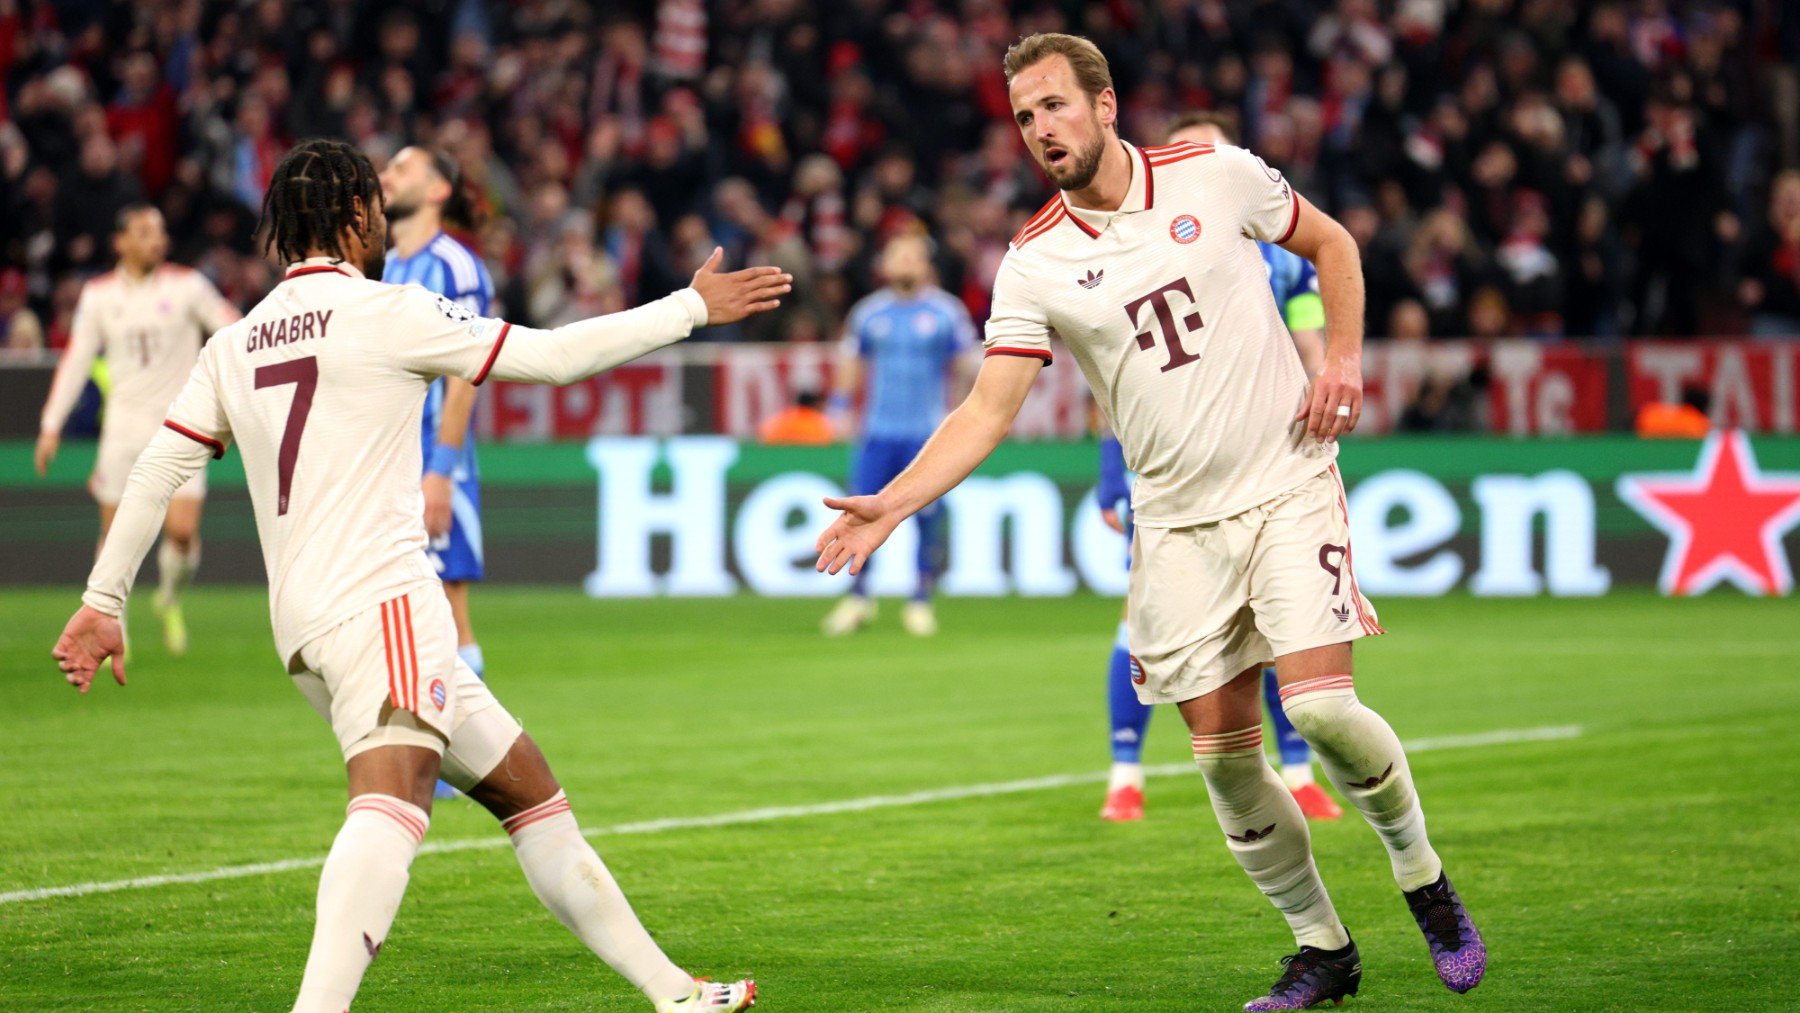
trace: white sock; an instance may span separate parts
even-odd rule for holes
[[[1142,765],[1138,763],[1114,762],[1111,767],[1108,786],[1109,793],[1123,787],[1134,787],[1141,790],[1146,783]]]
[[[409,868],[430,822],[426,812],[398,797],[366,793],[351,800],[346,817],[321,871],[314,936],[295,1008],[296,1013],[340,1013],[348,1009],[365,972],[384,942],[409,880]]]
[[[1316,871],[1310,849],[1310,835],[1304,815],[1262,752],[1262,727],[1258,725],[1234,732],[1192,736],[1194,753],[1231,852],[1245,872],[1288,921],[1298,943],[1330,950],[1346,946],[1349,938]]]
[[[1304,786],[1315,783],[1312,763],[1284,763],[1281,770],[1281,777],[1290,790],[1296,790]]]
[[[644,929],[604,863],[581,834],[563,791],[550,799],[503,822],[530,885],[542,903],[595,954],[655,1002],[690,995],[695,980],[668,959]]]
[[[159,591],[161,599],[170,600],[184,589],[197,568],[200,556],[200,545],[198,539],[194,540],[187,551],[182,551],[166,536],[160,543],[157,556]]]
[[[1357,699],[1350,674],[1320,677],[1291,684],[1280,689],[1283,708],[1296,728],[1314,749],[1328,777],[1378,834],[1389,852],[1394,877],[1402,890],[1413,890],[1436,881],[1443,865],[1428,841],[1425,822],[1402,746],[1389,724]]]

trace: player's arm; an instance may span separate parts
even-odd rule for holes
[[[1040,358],[997,355],[985,359],[969,397],[943,421],[912,463],[881,491],[871,496],[825,498],[826,507],[844,511],[815,543],[820,556],[815,568],[835,574],[847,564],[857,574],[869,556],[904,519],[938,499],[972,473],[1004,438],[1044,363]]]
[[[865,369],[863,360],[866,350],[862,342],[860,313],[853,309],[845,327],[833,380],[833,389],[827,404],[827,411],[834,431],[840,435],[852,431],[854,406],[865,382]]]
[[[99,314],[88,291],[84,290],[75,310],[70,341],[59,362],[40,419],[40,431],[34,454],[36,475],[43,478],[59,449],[61,431],[84,388],[103,343],[99,327]]]
[[[1364,310],[1364,282],[1359,250],[1348,230],[1296,193],[1297,208],[1291,235],[1280,245],[1312,262],[1317,273],[1324,319],[1324,348],[1307,405],[1294,417],[1307,420],[1307,431],[1316,438],[1330,440],[1355,429],[1363,407],[1361,366]],[[1348,406],[1348,412],[1340,413],[1340,406]]]
[[[213,458],[222,455],[231,434],[218,400],[207,358],[203,355],[170,411],[169,419],[140,454],[131,472],[115,517],[92,569],[82,605],[67,624],[52,653],[67,681],[86,694],[100,665],[111,657],[113,676],[120,685],[126,684],[120,616],[142,562],[161,529],[166,509],[176,490]]]
[[[1012,253],[1007,254],[996,279],[992,311],[987,326],[988,351],[968,397],[948,415],[911,464],[881,491],[870,496],[825,499],[825,505],[843,512],[816,541],[817,569],[835,574],[848,564],[854,574],[904,519],[939,498],[969,475],[1004,438],[1042,367],[1051,360],[1049,320],[1034,298],[1033,287]]]
[[[490,375],[503,379],[536,383],[567,384],[603,372],[682,339],[698,327],[730,323],[779,307],[781,296],[791,290],[791,276],[774,267],[757,267],[729,273],[716,272],[724,251],[718,248],[694,276],[690,287],[635,309],[579,321],[549,331],[512,327],[509,335],[498,339],[489,368],[468,377],[475,383]]]
[[[224,297],[205,275],[196,270],[192,272],[194,290],[193,315],[196,322],[208,336],[222,328],[238,321],[242,315],[236,306]]]
[[[1121,534],[1125,534],[1125,523],[1118,505],[1129,500],[1130,493],[1121,443],[1115,435],[1108,433],[1101,438],[1099,446],[1099,479],[1096,491],[1096,496],[1103,521],[1111,528]]]
[[[426,462],[426,472],[422,485],[425,507],[425,522],[429,536],[434,539],[441,537],[449,531],[452,520],[451,492],[452,472],[465,443],[476,399],[476,387],[460,377],[446,376],[443,401],[439,411],[437,431],[434,435],[433,450]]]
[[[1324,331],[1326,317],[1315,268],[1309,260],[1298,259],[1299,274],[1283,308],[1285,322],[1310,381],[1317,377],[1323,365],[1325,344]]]

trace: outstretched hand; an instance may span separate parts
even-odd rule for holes
[[[113,677],[119,685],[126,685],[126,675],[123,657],[123,633],[119,619],[85,605],[71,618],[58,640],[52,653],[67,681],[85,695],[89,690],[100,665],[110,657]]]
[[[840,515],[816,540],[815,549],[819,554],[815,570],[837,575],[847,564],[852,575],[860,574],[869,557],[891,534],[903,518],[885,509],[875,495],[848,497],[826,497],[823,501],[828,508],[842,511]]]
[[[775,267],[755,267],[723,274],[717,270],[723,258],[723,249],[716,246],[714,252],[693,276],[692,288],[701,295],[707,307],[709,325],[733,323],[753,315],[775,309],[780,305],[780,296],[792,290],[792,276]]]
[[[1322,441],[1329,441],[1354,430],[1360,418],[1363,402],[1362,377],[1359,363],[1328,359],[1314,381],[1307,402],[1295,416],[1294,421],[1306,420],[1306,433]]]

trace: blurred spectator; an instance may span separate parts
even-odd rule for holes
[[[683,282],[699,242],[723,244],[730,264],[771,261],[795,272],[801,300],[833,330],[846,307],[873,287],[870,250],[909,227],[941,237],[937,274],[979,320],[1005,241],[1051,194],[1017,138],[998,66],[1005,45],[1028,31],[1087,33],[1112,58],[1128,140],[1152,142],[1177,113],[1210,108],[1235,119],[1249,145],[1349,228],[1365,253],[1370,333],[1382,331],[1409,300],[1425,312],[1431,337],[1719,333],[1749,321],[1760,333],[1800,330],[1789,176],[1800,161],[1800,20],[1793,0],[1115,0],[1106,4],[878,3],[873,0],[688,0],[601,6],[559,0],[206,4],[185,0],[106,5],[0,1],[0,21],[13,25],[0,101],[0,267],[19,270],[53,339],[61,283],[99,269],[107,222],[120,204],[146,194],[164,207],[178,255],[203,267],[237,298],[253,298],[269,277],[247,233],[275,160],[295,137],[344,135],[380,161],[406,143],[437,143],[454,154],[490,221],[483,238],[503,298],[556,315],[651,298]],[[783,316],[702,338],[780,339],[791,321]]]
[[[0,356],[28,357],[45,348],[43,328],[37,316],[26,304],[26,280],[23,272],[15,268],[0,270]]]
[[[835,438],[833,426],[820,406],[823,400],[817,391],[806,390],[798,392],[794,404],[765,420],[759,428],[759,438],[763,444],[820,446],[832,443]]]
[[[1779,175],[1772,186],[1766,223],[1752,234],[1741,267],[1740,300],[1751,313],[1752,333],[1761,336],[1800,337],[1800,170],[1788,170]]]

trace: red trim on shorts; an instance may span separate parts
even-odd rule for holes
[[[999,355],[1033,358],[1040,359],[1046,366],[1053,363],[1053,355],[1048,349],[1035,349],[1012,346],[995,346],[985,351],[984,357]]]
[[[503,322],[502,327],[486,360],[478,373],[470,383],[474,386],[480,386],[487,377],[495,362],[509,333],[511,325],[509,322]]]
[[[1346,496],[1340,473],[1334,462],[1329,469],[1338,487],[1338,503],[1346,530],[1344,569],[1349,576],[1352,596],[1359,618],[1367,635],[1380,635],[1386,632],[1369,614],[1354,574],[1351,540],[1349,536],[1349,521]]]
[[[221,459],[225,452],[225,445],[219,440],[199,433],[171,420],[164,420],[164,426],[209,448],[214,459]]]
[[[1280,238],[1275,241],[1276,246],[1282,244],[1289,240],[1297,227],[1300,210],[1297,191],[1293,190],[1290,183],[1289,187],[1292,200],[1292,216],[1289,226]]]
[[[409,703],[408,709],[417,714],[419,709],[419,671],[414,634],[411,619],[410,601],[406,594],[397,600],[396,607],[400,613],[405,634],[405,647],[407,659],[407,677],[403,684],[406,691]]]
[[[395,674],[393,647],[388,603],[382,602],[380,608],[385,663],[387,668],[390,691],[389,700],[396,709],[401,707]]]

